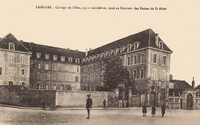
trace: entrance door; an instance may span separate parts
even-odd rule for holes
[[[187,97],[187,107],[185,108],[192,110],[193,106],[193,96],[190,94],[188,94]]]

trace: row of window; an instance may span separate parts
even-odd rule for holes
[[[140,78],[141,79],[145,78],[145,72],[144,68],[140,68],[142,69],[138,69],[128,70],[130,75],[134,78],[136,79]]]
[[[145,61],[145,54],[144,53],[140,55],[136,55],[128,56],[127,59],[127,65],[131,65],[139,63],[144,63]]]
[[[72,90],[72,88],[70,84],[66,84],[68,85],[53,85],[53,88],[52,89],[55,90]],[[37,88],[35,89],[41,89],[50,90],[51,88],[50,87],[49,85],[43,85],[37,84]]]
[[[85,72],[87,72],[90,71],[88,72],[92,71],[99,70],[100,67],[101,69],[101,64],[99,63],[92,63],[94,64],[86,65],[81,67],[82,70],[80,71]]]
[[[152,72],[152,79],[157,80],[158,78],[158,73],[157,69],[153,69]],[[161,78],[160,76],[161,80],[167,80],[168,76],[167,78],[167,74],[166,70],[162,70],[161,74]]]
[[[15,54],[10,54],[12,53],[8,54],[7,58],[7,62],[13,63],[17,63],[28,64],[28,60],[25,55],[20,55],[18,59],[18,54],[16,57]],[[1,53],[0,55],[0,60],[4,59],[3,58],[3,56]]]
[[[63,62],[68,61],[69,62],[73,62],[73,58],[72,57],[68,57],[68,59],[67,61],[65,56],[60,56],[60,61]],[[45,54],[44,57],[46,60],[50,60],[50,54]],[[58,60],[58,55],[53,55],[53,61],[58,61],[59,59]],[[40,59],[41,57],[41,53],[39,52],[36,53],[36,58]],[[80,59],[78,58],[76,58],[75,61],[75,63],[79,64],[80,63]]]
[[[152,62],[154,63],[158,63],[158,54],[153,54]],[[167,63],[167,56],[162,56],[161,63],[164,65],[168,64]]]
[[[128,44],[127,46],[123,46],[115,49],[112,49],[108,51],[103,52],[100,54],[95,55],[83,58],[82,60],[82,64],[83,63],[96,60],[99,59],[100,59],[114,55],[116,55],[120,53],[126,52],[138,49],[139,47],[139,42],[135,42],[134,44]]]
[[[52,70],[57,71],[69,71],[70,68],[71,70],[71,72],[76,72],[79,73],[80,72],[80,68],[78,67],[76,67],[76,71],[74,71],[71,69],[73,68],[65,65],[61,66],[59,66],[53,65],[52,68]],[[50,65],[51,64],[46,63],[43,65],[39,63],[37,65],[37,69],[51,70]]]
[[[99,82],[100,80],[100,75],[98,74],[95,75],[91,74],[92,75],[81,76],[81,82]]]
[[[46,80],[61,81],[75,82],[79,82],[79,76],[74,76],[64,73],[52,73],[54,74],[46,73],[37,73],[36,79],[41,80]]]
[[[23,81],[18,82],[20,83],[14,83],[14,81],[9,81],[8,84],[9,85],[18,85],[25,86],[25,82]],[[3,82],[4,81],[0,80],[0,85],[5,85],[7,85],[6,83],[3,84]]]
[[[8,69],[6,75],[11,76],[17,76],[17,73],[19,77],[20,76],[24,77],[27,72],[24,68],[17,69],[13,67],[8,67]],[[0,67],[0,75],[3,75],[3,69],[4,68]]]
[[[101,91],[102,90],[102,86],[94,85],[81,85],[81,90],[88,91]]]

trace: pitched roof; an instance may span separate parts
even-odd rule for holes
[[[200,83],[199,85],[194,88],[196,89],[200,89]]]
[[[40,52],[41,53],[43,57],[40,59],[44,59],[44,54],[49,53],[47,54],[51,54],[50,55],[51,60],[53,57],[51,56],[55,55],[59,56],[72,57],[73,59],[78,58],[83,58],[85,55],[85,53],[77,50],[73,50],[61,48],[55,47],[44,45],[38,44],[31,42],[25,42],[21,40],[17,40],[14,35],[13,36],[10,32],[9,34],[7,34],[4,38],[0,39],[0,48],[8,49],[8,43],[10,42],[14,42],[16,44],[15,49],[15,50],[29,52],[31,51],[33,55],[32,54],[31,58],[35,58],[36,52]]]
[[[97,48],[88,52],[88,56],[96,54],[107,51],[111,49],[114,49],[118,47],[125,46],[128,44],[133,44],[135,42],[141,42],[141,44],[140,44],[138,49],[147,47],[149,46],[155,48],[159,48],[156,46],[155,39],[156,34],[152,29],[148,29],[140,32],[126,37],[115,41],[110,43]],[[167,51],[172,52],[172,50],[163,42],[164,43],[163,45],[163,49]],[[162,41],[160,38],[159,37],[159,41]]]
[[[187,83],[186,81],[182,80],[170,80],[171,83],[174,83],[174,89],[192,89],[192,86]]]
[[[4,37],[1,39],[0,40],[0,48],[7,49],[8,49],[9,45],[9,42],[15,43],[15,50],[27,52],[29,52],[28,48],[27,48],[19,41],[15,38],[15,36],[10,33],[8,34]]]

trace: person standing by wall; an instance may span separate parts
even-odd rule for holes
[[[143,104],[142,109],[143,117],[145,117],[147,112],[147,108],[144,102],[144,106]]]
[[[106,100],[104,98],[103,104],[105,110],[107,108],[106,104]]]
[[[164,104],[161,106],[161,112],[163,118],[165,113],[166,108]]]
[[[88,94],[87,97],[88,97],[86,101],[86,107],[88,116],[87,119],[91,118],[90,117],[90,111],[92,107],[92,99],[89,97],[92,95]]]

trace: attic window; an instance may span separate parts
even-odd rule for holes
[[[13,43],[9,43],[9,50],[15,50],[15,44]]]
[[[83,64],[85,62],[85,58],[83,58],[82,61]]]
[[[37,52],[36,54],[36,58],[41,58],[41,53]]]
[[[125,46],[123,46],[123,51],[124,53],[127,47]]]
[[[114,50],[112,49],[110,53],[112,56],[114,54]]]
[[[119,50],[119,48],[116,48],[115,53],[116,54],[118,54]]]
[[[61,56],[61,62],[64,62],[65,60],[65,56]]]
[[[57,55],[53,55],[53,60],[56,61],[58,60],[58,56]]]
[[[96,58],[96,55],[93,55],[93,60],[97,59]]]
[[[75,62],[78,63],[80,63],[80,59],[78,58],[76,58]]]
[[[164,42],[160,41],[158,43],[158,48],[163,49],[163,43]]]
[[[100,54],[97,54],[97,58],[101,57],[100,56]]]
[[[132,47],[132,44],[128,44],[127,47],[127,51],[131,51]]]
[[[68,62],[72,62],[72,57],[68,57]]]
[[[138,41],[137,43],[136,41],[134,44],[134,50],[138,49],[139,45]]]
[[[110,52],[108,51],[106,51],[106,57],[109,56],[110,56]]]
[[[45,59],[48,59],[46,60],[50,59],[50,54],[45,54]]]

